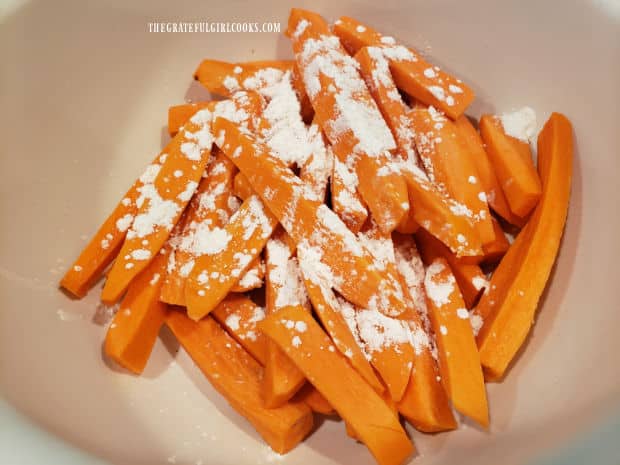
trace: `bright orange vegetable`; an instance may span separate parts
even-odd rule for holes
[[[263,334],[258,329],[257,324],[264,319],[265,315],[264,309],[258,306],[251,300],[244,295],[231,293],[218,305],[214,308],[211,314],[242,347],[248,352],[264,367],[267,357],[267,340]]]
[[[380,465],[400,465],[415,450],[399,422],[398,418],[386,403],[349,364],[344,356],[335,350],[328,350],[332,345],[329,338],[311,316],[302,307],[286,307],[267,318],[258,325],[268,337],[278,344],[302,371],[308,379],[327,400],[344,420],[349,423]],[[288,321],[294,322],[292,329]]]
[[[484,294],[475,311],[484,321],[477,339],[482,363],[488,380],[497,380],[503,376],[509,364],[523,343],[533,322],[538,302],[547,282],[557,254],[566,220],[571,187],[573,154],[572,127],[568,119],[563,114],[553,113],[538,136],[538,164],[543,186],[542,197],[526,227],[518,236],[498,266],[490,282],[490,291]]]
[[[334,415],[336,414],[335,410],[323,395],[310,384],[306,382],[297,393],[294,398],[295,401],[301,401],[307,404],[314,412],[326,415]]]
[[[467,145],[460,136],[454,123],[432,108],[415,108],[410,114],[414,130],[417,149],[429,177],[436,185],[445,190],[450,197],[460,204],[460,208],[467,218],[471,220],[483,246],[493,241],[495,236],[488,207],[486,194],[483,188],[477,181],[479,175],[476,166],[471,158]]]
[[[334,286],[344,297],[362,307],[367,307],[374,302],[378,310],[394,316],[404,312],[406,307],[401,298],[402,290],[397,278],[388,271],[381,272],[371,267],[372,257],[362,248],[355,237],[329,208],[317,201],[305,196],[305,184],[279,160],[271,154],[267,146],[249,134],[245,134],[238,129],[235,124],[223,118],[217,118],[214,123],[214,131],[223,136],[218,142],[221,148],[247,177],[252,186],[296,243],[307,241],[310,246],[321,248],[322,261],[331,271],[335,277]],[[354,281],[349,276],[358,276]]]
[[[238,282],[231,288],[231,292],[236,292],[238,293],[247,292],[254,289],[257,289],[263,286],[263,280],[265,272],[265,264],[259,257],[253,261]]]
[[[480,134],[485,144],[487,152],[513,215],[514,214],[524,219],[535,207],[541,195],[541,184],[533,162],[531,151],[528,143],[510,136],[505,133],[500,119],[490,115],[483,115],[480,120]]]
[[[254,194],[253,189],[246,176],[241,172],[239,172],[235,175],[233,187],[233,191],[234,195],[243,200],[247,199],[249,197]]]
[[[313,415],[309,407],[303,403],[288,403],[278,408],[272,409],[265,408],[260,397],[261,366],[209,316],[196,323],[179,311],[171,311],[168,317],[166,323],[184,348],[217,391],[221,393],[234,409],[247,419],[274,451],[282,454],[291,450],[309,434],[313,426]]]
[[[455,284],[455,279],[446,260],[439,257],[431,263],[426,272],[425,287],[430,317],[438,347],[440,372],[443,384],[453,404],[458,411],[471,418],[484,427],[488,428],[488,408],[482,368],[468,312],[465,308],[462,298]]]
[[[329,30],[328,24],[320,16],[301,10],[293,9],[289,18],[289,31],[295,31],[300,21],[306,21],[300,31],[291,35],[297,64],[302,72],[305,84],[318,121],[331,144],[334,154],[357,174],[358,184],[357,188],[376,221],[385,232],[390,232],[397,227],[408,213],[409,207],[406,185],[400,175],[390,168],[391,150],[396,148],[394,140],[363,80],[358,74],[355,63]],[[354,118],[357,113],[364,113],[364,118]],[[336,72],[346,77],[336,79]]]
[[[470,157],[476,167],[478,175],[475,181],[480,184],[485,193],[489,205],[497,214],[510,223],[522,227],[525,221],[512,213],[488,155],[484,147],[483,142],[478,132],[474,127],[467,116],[461,115],[455,122],[455,126],[461,137],[461,140],[467,145]]]
[[[368,212],[361,197],[355,187],[355,174],[351,172],[347,166],[336,157],[334,157],[334,161],[330,184],[331,192],[331,201],[333,210],[338,216],[352,232],[357,233],[366,221],[368,217]]]
[[[142,373],[151,353],[167,314],[167,305],[159,301],[159,295],[168,256],[167,251],[163,254],[158,254],[155,258],[137,277],[131,284],[107,332],[104,347],[106,355],[125,368],[136,374]]]
[[[457,259],[451,251],[426,231],[420,230],[416,235],[416,240],[425,263],[429,264],[438,258],[442,258],[446,259],[453,273],[467,308],[472,308],[488,284],[486,277],[478,265],[461,261]]]
[[[491,263],[499,261],[507,251],[510,246],[510,244],[499,222],[494,218],[492,218],[495,236],[495,240],[483,247],[484,251],[484,262]]]
[[[189,119],[198,111],[205,108],[208,108],[214,104],[211,102],[196,102],[194,103],[189,103],[172,106],[168,108],[168,132],[172,137],[176,135],[180,128],[184,126]]]
[[[320,137],[325,147],[325,151],[314,151],[306,162],[300,169],[300,178],[309,185],[310,189],[320,201],[325,201],[330,176],[332,175],[334,160],[333,151],[326,145],[320,126],[314,121],[308,130],[310,134],[317,134],[316,137]]]
[[[455,119],[460,116],[474,99],[474,92],[460,80],[443,71],[439,67],[431,65],[413,50],[396,44],[393,38],[382,35],[372,28],[349,17],[342,17],[334,23],[333,31],[340,39],[351,55],[356,54],[361,47],[368,46],[391,46],[390,61],[390,69],[397,86],[412,97],[427,105],[431,105],[439,109],[451,118]]]

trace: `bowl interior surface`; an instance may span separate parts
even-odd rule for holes
[[[366,449],[346,437],[342,422],[328,420],[299,447],[284,458],[272,453],[250,426],[215,392],[165,328],[143,376],[133,377],[107,364],[102,355],[106,316],[97,306],[98,288],[81,301],[71,300],[57,289],[57,281],[132,181],[166,141],[166,114],[169,105],[208,97],[192,80],[192,72],[203,57],[235,61],[291,57],[289,43],[282,35],[265,33],[148,33],[149,21],[279,21],[284,31],[290,5],[280,0],[251,4],[237,0],[220,3],[111,0],[99,3],[33,0],[6,10],[0,30],[1,122],[4,135],[0,151],[0,211],[2,215],[0,243],[0,396],[41,426],[74,445],[115,464],[260,464],[278,461],[297,464],[374,463]],[[564,112],[574,123],[576,144],[572,201],[560,255],[528,342],[504,382],[488,385],[492,431],[484,432],[465,419],[458,431],[431,436],[413,432],[420,464],[475,463],[479,465],[522,463],[578,436],[620,405],[620,367],[618,363],[620,314],[616,298],[620,191],[617,186],[620,61],[619,17],[611,1],[546,1],[353,1],[297,3],[334,20],[340,15],[354,16],[426,53],[431,61],[458,75],[475,89],[478,97],[468,114],[511,111],[527,104],[537,111],[540,126],[552,111]]]

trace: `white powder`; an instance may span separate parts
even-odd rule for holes
[[[481,316],[477,314],[472,314],[470,317],[470,321],[474,335],[477,336],[479,332],[483,325],[483,320]]]
[[[389,263],[395,263],[394,246],[390,237],[373,237],[374,233],[373,231],[368,231],[364,232],[360,231],[357,236],[363,246],[366,247],[374,259],[373,264],[379,270],[384,271]]]
[[[389,36],[382,36],[380,40],[381,42],[382,43],[388,45],[393,45],[395,44],[395,40],[393,37]]]
[[[477,182],[477,178],[475,176],[471,175],[468,178],[468,182],[471,184],[476,184]]]
[[[131,257],[135,260],[147,260],[152,257],[151,256],[151,251],[146,249],[138,249],[131,252]]]
[[[356,28],[356,30],[358,33],[362,33],[366,31],[366,27],[362,25],[358,25]]]
[[[259,273],[259,267],[252,267],[242,276],[238,283],[242,287],[247,289],[248,288],[259,287],[263,281]]]
[[[239,89],[239,83],[237,79],[235,77],[231,76],[226,76],[223,82],[224,87],[231,92],[235,91]]]
[[[440,101],[444,101],[446,97],[444,89],[441,87],[436,85],[432,85],[427,87],[427,88],[436,99]]]
[[[243,69],[239,66],[235,66],[233,70],[234,75],[235,74],[239,74],[242,73]]]
[[[175,170],[173,174],[173,175],[175,178],[179,178],[179,177],[183,176],[183,171],[181,170]]]
[[[211,228],[207,223],[199,223],[193,234],[189,234],[183,237],[180,245],[180,249],[190,253],[194,256],[209,255],[213,255],[222,252],[228,245],[232,237],[224,228],[216,227]]]
[[[268,278],[272,285],[275,291],[275,300],[274,302],[275,310],[286,306],[307,305],[308,299],[300,269],[296,258],[291,258],[291,252],[287,245],[279,239],[270,239],[266,244]]]
[[[83,267],[79,265],[75,265],[73,268],[74,271],[78,272],[82,271]]]
[[[149,284],[152,286],[158,283],[160,279],[160,273],[154,273],[151,280],[150,280]]]
[[[439,327],[440,332],[442,335],[446,335],[448,334],[448,330],[447,330],[446,326],[442,325],[440,325],[440,329]]]
[[[463,92],[462,88],[453,84],[448,85],[448,89],[451,93],[455,94],[459,94],[463,93]]]
[[[291,341],[291,344],[296,348],[301,346],[302,342],[299,336],[294,336]]]
[[[308,21],[304,19],[302,19],[298,24],[293,34],[293,38],[298,38],[305,30],[309,25]]]
[[[410,342],[410,335],[407,324],[402,320],[388,317],[377,311],[365,309],[358,309],[355,316],[360,337],[364,342],[367,349],[371,352],[379,351],[386,347]]]
[[[462,319],[466,319],[469,318],[469,312],[464,308],[458,308],[456,312],[457,316]]]
[[[481,201],[486,203],[487,201],[487,197],[485,192],[482,191],[478,193],[478,197]]]
[[[476,276],[472,279],[472,283],[475,289],[479,291],[483,289],[484,288],[488,287],[489,284],[487,280],[482,277],[478,276]]]
[[[307,330],[307,324],[303,321],[297,321],[295,324],[295,328],[298,332],[303,333]]]
[[[121,232],[124,232],[128,230],[132,223],[134,219],[134,216],[130,214],[127,214],[117,220],[116,225],[117,229]]]
[[[226,326],[230,328],[233,331],[238,331],[240,328],[240,316],[235,314],[231,314],[226,318],[225,322]]]
[[[436,307],[440,307],[449,303],[450,301],[450,297],[454,290],[455,279],[451,273],[447,279],[438,282],[436,276],[443,272],[446,269],[443,263],[439,261],[435,261],[427,268],[424,283],[427,295],[433,302]]]
[[[189,181],[186,186],[185,190],[178,195],[177,198],[183,202],[185,203],[189,201],[192,197],[195,191],[198,186],[198,183],[194,181]]]
[[[524,142],[529,142],[535,134],[536,124],[536,113],[531,107],[524,107],[511,113],[505,113],[500,116],[500,119],[505,133],[510,136],[514,137]]]
[[[431,67],[424,69],[424,76],[428,78],[435,78],[437,75],[435,71],[434,71],[432,67]]]
[[[241,252],[237,252],[233,255],[233,259],[235,262],[234,268],[231,271],[231,276],[235,277],[239,277],[244,269],[245,270],[254,257],[249,254]]]

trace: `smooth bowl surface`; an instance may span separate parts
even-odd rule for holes
[[[282,1],[172,2],[111,0],[97,3],[35,0],[5,8],[0,29],[0,127],[4,128],[0,152],[0,214],[0,396],[35,423],[100,459],[117,464],[262,464],[276,461],[299,464],[374,463],[366,449],[346,437],[342,422],[328,421],[286,458],[273,454],[241,416],[237,415],[213,389],[167,331],[163,330],[143,377],[134,377],[106,364],[101,348],[108,316],[97,306],[98,288],[82,301],[73,301],[56,288],[59,278],[141,169],[165,143],[167,106],[208,96],[192,82],[192,74],[200,59],[251,60],[290,56],[289,42],[281,35],[270,33],[148,33],[149,21],[280,21],[284,31],[290,5]],[[469,114],[510,111],[527,104],[537,111],[540,127],[551,111],[562,111],[573,121],[576,135],[575,172],[569,218],[557,265],[543,300],[532,335],[503,383],[489,385],[491,432],[482,432],[466,420],[456,432],[429,436],[413,432],[420,464],[517,464],[549,452],[578,437],[620,406],[618,271],[620,218],[618,209],[620,68],[619,12],[615,0],[499,1],[492,0],[374,1],[298,2],[332,20],[343,14],[356,17],[416,47],[473,86],[478,97]],[[17,429],[14,415],[1,415],[0,431]],[[24,429],[24,443],[36,450],[39,436]],[[49,448],[44,463],[62,463]]]

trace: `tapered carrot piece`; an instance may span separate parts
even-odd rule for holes
[[[414,130],[417,149],[430,180],[446,191],[450,197],[460,204],[467,217],[471,220],[478,235],[483,245],[493,241],[494,235],[490,212],[488,208],[486,193],[478,183],[472,181],[479,177],[478,172],[468,150],[468,146],[464,143],[454,123],[431,107],[428,108],[415,108],[410,114]]]
[[[445,198],[429,180],[421,170],[414,166],[409,169],[403,167],[402,174],[407,184],[410,201],[412,206],[411,214],[416,222],[423,228],[428,231],[446,245],[459,257],[481,257],[483,253],[479,238],[471,223],[457,203],[450,199]]]
[[[318,123],[313,121],[308,130],[309,138],[313,146],[317,147],[312,153],[300,170],[300,178],[309,185],[311,190],[319,201],[325,201],[327,189],[329,183],[329,179],[332,174],[334,161],[334,157],[331,148],[327,146],[323,137],[322,131]]]
[[[206,172],[207,176],[202,178],[194,196],[190,202],[186,210],[187,219],[182,231],[173,242],[175,246],[172,251],[164,282],[161,291],[161,299],[166,303],[185,306],[185,284],[188,276],[194,266],[195,259],[203,253],[202,249],[206,244],[201,243],[201,234],[207,234],[215,228],[223,226],[239,205],[236,199],[232,197],[232,183],[236,168],[222,152],[216,151],[215,157],[208,167]]]
[[[331,341],[310,315],[300,307],[286,307],[262,321],[259,326],[268,337],[278,344],[304,373],[307,378],[327,400],[344,420],[350,424],[380,465],[399,465],[413,452],[414,448],[399,422],[398,418],[386,403],[364,380],[339,351],[330,351]],[[289,321],[294,323],[291,329]]]
[[[389,232],[395,229],[408,213],[409,207],[406,186],[402,178],[390,165],[391,155],[389,151],[396,148],[394,139],[357,69],[358,64],[348,55],[336,37],[332,35],[326,22],[319,16],[301,10],[293,9],[289,18],[289,30],[294,31],[291,35],[297,64],[302,72],[305,86],[315,111],[315,116],[331,144],[335,155],[356,173],[359,184],[357,188],[373,216],[384,231]]]
[[[495,240],[483,247],[484,251],[484,262],[491,263],[499,261],[507,251],[510,246],[510,244],[499,222],[494,218],[492,219],[495,236]]]
[[[461,137],[461,140],[467,145],[470,156],[476,167],[478,176],[469,180],[474,184],[479,184],[484,191],[489,205],[497,214],[510,223],[522,227],[525,221],[512,213],[488,155],[484,147],[483,142],[478,132],[474,127],[467,116],[462,115],[455,120],[455,126]]]
[[[254,194],[253,189],[246,176],[241,172],[239,172],[235,175],[233,187],[233,191],[234,195],[243,200],[247,199],[249,197]]]
[[[263,366],[266,362],[267,356],[267,340],[263,334],[257,329],[257,324],[264,319],[265,315],[264,308],[258,306],[251,300],[244,295],[231,293],[218,305],[214,308],[211,314],[216,321],[248,352]]]
[[[355,233],[359,231],[365,222],[368,216],[367,210],[355,186],[357,185],[357,175],[350,170],[345,163],[334,157],[334,162],[330,186],[332,207],[334,211],[350,230]]]
[[[263,286],[263,280],[265,272],[265,264],[259,257],[253,261],[240,279],[231,289],[232,292],[239,292],[237,293],[247,292],[251,290],[257,289]]]
[[[194,103],[189,103],[172,106],[168,108],[168,131],[171,137],[175,135],[197,111],[207,108],[213,103],[209,102],[196,102]]]
[[[329,208],[306,194],[306,185],[285,165],[271,154],[267,146],[254,137],[239,130],[235,124],[223,118],[218,118],[214,123],[214,132],[220,136],[216,142],[246,176],[254,188],[294,241],[298,244],[303,241],[320,248],[322,253],[321,261],[331,272],[334,278],[333,285],[344,297],[362,307],[375,308],[384,313],[394,316],[406,311],[406,306],[402,299],[402,289],[396,276],[391,275],[388,271],[380,272],[371,266],[372,258],[359,243],[355,236]],[[349,278],[356,275],[354,280]]]
[[[354,315],[349,313],[349,323],[344,316],[344,312],[348,311],[350,307],[342,306],[331,289],[327,277],[321,274],[321,267],[315,264],[317,250],[302,244],[297,251],[298,257],[306,288],[316,314],[338,350],[348,358],[353,368],[357,370],[367,383],[379,393],[383,392],[385,388],[375,373],[361,348],[363,344],[356,329],[352,330],[349,324],[355,327]]]
[[[288,403],[278,408],[268,409],[263,406],[260,394],[261,366],[209,316],[199,322],[194,322],[181,312],[172,310],[167,318],[166,323],[184,348],[216,390],[221,393],[234,409],[247,419],[274,451],[282,454],[291,450],[308,435],[313,426],[313,415],[309,407],[303,403]]]
[[[426,272],[425,285],[429,314],[437,342],[440,363],[439,363],[442,381],[454,406],[458,411],[471,418],[484,427],[488,427],[488,408],[483,375],[478,352],[468,313],[458,289],[455,285],[455,279],[446,260],[439,257],[431,263]]]
[[[348,17],[342,17],[334,23],[333,31],[340,39],[349,52],[353,55],[361,48],[365,46],[389,46],[390,69],[398,88],[402,90],[417,100],[427,105],[432,105],[442,111],[452,119],[459,117],[474,99],[474,91],[461,81],[426,61],[417,53],[413,50],[397,44],[392,37],[384,36],[368,26]]]
[[[536,205],[541,195],[541,183],[533,163],[532,154],[528,143],[506,134],[499,118],[491,115],[483,115],[480,120],[480,134],[485,144],[488,155],[511,210],[514,214],[522,218],[526,217]]]
[[[292,257],[292,252],[285,242],[279,238],[285,232],[279,229],[267,243],[265,249],[266,271],[266,280],[265,297],[267,314],[271,315],[286,306],[300,306],[309,311],[309,303],[307,294],[304,287],[296,257]],[[263,380],[263,399],[267,407],[276,407],[289,400],[301,387],[305,382],[305,377],[299,369],[273,341],[268,341],[267,348],[267,359],[265,365],[265,374]]]
[[[121,303],[120,307],[108,329],[104,345],[106,355],[125,368],[136,374],[142,373],[154,346],[161,327],[167,314],[167,305],[159,300],[159,294],[167,261],[168,253],[157,254],[157,256],[130,285],[127,293]]]
[[[389,392],[387,391],[379,394],[389,408],[393,411],[394,415],[398,416],[398,410],[396,404],[390,396]],[[347,435],[358,442],[362,442],[362,440],[358,434],[355,431],[352,425],[346,422],[345,421],[345,426]]]
[[[425,263],[429,264],[438,258],[444,258],[448,263],[455,278],[467,308],[472,308],[477,301],[484,289],[489,285],[485,275],[477,264],[468,263],[458,260],[454,254],[445,246],[426,231],[421,230],[416,233],[416,240]]]
[[[206,240],[205,254],[196,258],[194,266],[187,279],[185,287],[185,300],[190,318],[198,320],[206,315],[222,301],[260,253],[277,224],[277,220],[272,214],[265,210],[262,203],[257,196],[251,196],[243,203],[224,228],[214,228],[200,240]]]
[[[457,425],[447,396],[442,384],[437,365],[437,352],[434,340],[429,336],[432,330],[429,318],[424,287],[425,272],[423,263],[412,236],[400,234],[393,234],[396,266],[403,277],[407,288],[417,306],[418,315],[410,320],[410,330],[415,351],[414,364],[410,379],[404,394],[397,406],[400,413],[417,429],[424,432],[436,432],[454,429]]]
[[[306,383],[301,388],[294,397],[293,401],[300,401],[306,403],[314,412],[326,415],[334,415],[336,412],[332,405],[327,400],[323,395],[310,384]]]
[[[485,319],[477,340],[482,362],[487,378],[493,380],[501,378],[526,337],[532,324],[537,306],[556,258],[567,215],[571,187],[573,148],[571,123],[563,114],[553,113],[538,136],[538,165],[543,187],[542,197],[526,227],[518,236],[500,263],[492,279],[490,291],[484,294],[475,312]]]
[[[84,297],[87,292],[102,275],[104,271],[116,257],[126,236],[127,231],[131,224],[138,210],[136,202],[140,196],[140,192],[145,183],[150,183],[159,170],[165,157],[158,156],[145,170],[123,197],[114,210],[102,225],[60,281],[60,286],[79,298]]]

